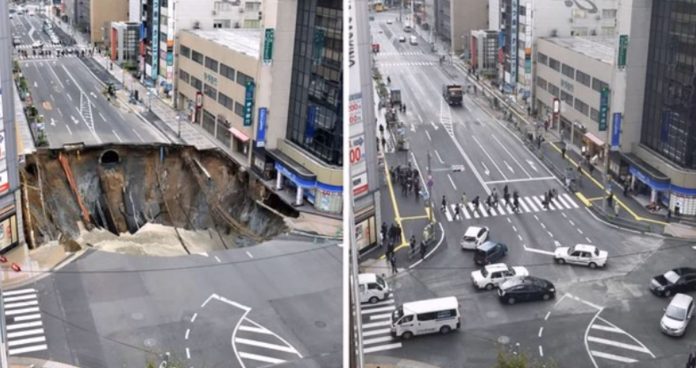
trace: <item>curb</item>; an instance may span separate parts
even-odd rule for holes
[[[71,254],[63,259],[47,270],[39,271],[37,275],[28,277],[28,278],[18,281],[14,282],[10,281],[2,283],[2,287],[5,291],[25,286],[39,281],[51,275],[53,272],[61,269],[79,257],[86,253],[87,249],[83,249],[79,251]]]
[[[72,365],[55,361],[46,360],[33,358],[19,357],[11,357],[9,359],[10,367],[15,368],[37,368],[41,367],[44,368],[79,368],[79,367]]]

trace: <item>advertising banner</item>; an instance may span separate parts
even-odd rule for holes
[[[605,87],[601,89],[600,98],[599,122],[599,131],[606,131],[607,129],[608,102],[609,100],[609,87]]]
[[[263,51],[263,63],[269,66],[272,62],[274,38],[274,28],[266,28],[265,31]]]
[[[619,145],[621,128],[622,114],[619,112],[613,114],[613,119],[611,139],[611,150],[619,150]]]
[[[258,114],[258,125],[257,132],[256,147],[265,147],[266,125],[267,115],[268,109],[265,107],[260,107]]]
[[[249,81],[246,85],[245,95],[244,114],[243,121],[244,119],[244,126],[251,126],[253,121],[254,96],[255,86],[253,82]]]
[[[12,216],[0,222],[0,249],[4,249],[18,241],[18,237],[16,220],[16,216],[12,214]]]
[[[152,49],[152,56],[153,54],[151,65],[151,79],[156,81],[158,74],[158,58],[155,56],[160,54],[159,46],[160,38],[159,40],[160,18],[160,0],[153,0],[152,19],[152,29],[151,40],[150,44]]]

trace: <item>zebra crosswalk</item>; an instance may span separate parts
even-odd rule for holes
[[[388,350],[397,349],[402,347],[402,343],[391,335],[391,313],[395,309],[393,292],[384,300],[373,304],[365,303],[361,303],[362,325],[363,351],[365,354]]]
[[[388,68],[393,67],[416,66],[435,66],[439,64],[435,62],[425,61],[419,61],[421,62],[415,61],[417,62],[389,62],[379,63],[379,66],[382,67]]]
[[[380,52],[377,54],[377,58],[391,56],[420,56],[425,55],[427,54],[421,51],[410,51],[408,52]]]
[[[32,288],[27,288],[3,292],[3,302],[5,313],[5,318],[7,337],[8,354],[11,356],[47,350],[47,344],[38,301],[37,290]]]
[[[234,345],[239,359],[244,362],[244,366],[249,368],[262,367],[266,367],[270,365],[281,364],[302,358],[302,355],[291,345],[287,341],[261,325],[245,317],[242,320],[233,338]]]
[[[463,206],[457,203],[448,205],[444,210],[444,214],[448,222],[463,220],[475,219],[516,214],[512,208],[512,203],[505,203],[505,199],[501,199],[497,206],[488,208],[485,204],[481,203],[478,209],[470,202]],[[517,214],[522,213],[530,213],[576,209],[580,207],[572,198],[568,193],[561,193],[552,200],[547,209],[542,205],[543,195],[519,197],[519,210]],[[456,207],[459,206],[459,218],[456,220]]]
[[[591,355],[598,361],[603,361],[626,364],[635,363],[642,359],[650,357],[655,358],[654,354],[643,344],[625,331],[603,318],[599,317],[591,325],[586,338],[586,343]]]

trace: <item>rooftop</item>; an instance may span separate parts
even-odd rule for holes
[[[597,36],[595,37],[564,37],[542,38],[546,41],[571,50],[610,65],[614,65],[614,45],[619,41],[614,37],[607,37]]]
[[[187,30],[191,33],[207,40],[209,40],[237,52],[259,59],[261,50],[261,42],[263,34],[263,29],[216,29],[214,30]]]

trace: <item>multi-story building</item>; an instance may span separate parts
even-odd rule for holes
[[[464,53],[468,58],[470,42],[469,42],[471,30],[482,29],[488,29],[488,4],[486,0],[435,0],[435,32],[448,46],[450,51],[458,55]]]
[[[68,22],[80,32],[87,33],[92,44],[101,44],[108,40],[111,30],[111,22],[125,21],[129,21],[129,0],[66,0],[63,10],[63,20]]]
[[[498,49],[497,45],[498,37],[498,31],[494,30],[471,30],[471,44],[470,48],[471,52],[470,64],[472,71],[478,75],[491,76],[495,76],[497,72],[497,57]]]
[[[681,214],[696,215],[696,100],[693,96],[696,92],[696,79],[693,72],[696,68],[696,57],[692,52],[696,47],[696,31],[691,20],[696,17],[696,6],[679,1],[669,0],[652,1],[652,11],[648,51],[646,81],[644,86],[645,94],[640,142],[634,146],[633,151],[638,160],[629,164],[635,192],[642,191],[649,194],[651,201],[667,205],[674,211],[675,206],[679,206]]]
[[[177,99],[171,99],[175,81],[174,69],[177,62],[177,56],[174,51],[179,31],[188,29],[199,30],[209,30],[227,28],[257,28],[261,26],[262,16],[260,0],[238,0],[234,1],[220,0],[142,0],[141,15],[142,28],[141,33],[141,54],[140,67],[142,80],[155,88],[155,92],[165,99],[175,103]]]
[[[517,0],[499,0],[500,32],[498,43],[499,51],[499,64],[498,79],[501,90],[515,95],[519,102],[526,102],[531,109],[533,82],[533,50],[536,39],[540,37],[603,36],[616,36],[616,19],[618,3],[614,0],[559,1],[555,0],[537,0],[533,1]]]
[[[243,166],[249,167],[251,158],[251,137],[253,137],[254,121],[258,122],[258,115],[254,113],[254,107],[259,105],[256,101],[256,97],[262,94],[271,92],[260,87],[258,82],[261,59],[260,49],[263,37],[263,29],[220,29],[211,31],[193,30],[184,30],[179,33],[179,60],[177,70],[178,77],[177,90],[178,106],[184,107],[188,114],[187,120],[200,125],[209,133],[232,150],[234,159]]]
[[[111,25],[110,48],[110,56],[111,60],[128,69],[136,67],[138,59],[139,49],[139,39],[140,23],[132,22],[113,22]]]

